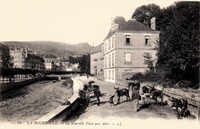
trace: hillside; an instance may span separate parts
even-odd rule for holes
[[[18,41],[8,41],[3,43],[6,45],[12,47],[16,47],[27,48],[38,53],[39,54],[43,56],[50,55],[55,55],[61,58],[69,59],[67,58],[70,56],[84,54],[86,54],[90,52],[91,47],[88,43],[70,44],[58,42],[48,41],[22,41],[24,42]]]

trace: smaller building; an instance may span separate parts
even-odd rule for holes
[[[25,67],[23,68],[28,69],[37,70],[41,71],[39,70],[44,70],[45,69],[44,60],[43,58],[39,56],[34,54],[30,54],[28,53],[26,58],[25,61]]]
[[[103,49],[103,43],[91,49],[90,58],[90,72],[93,76],[94,75],[99,79],[104,80],[104,64]]]
[[[45,66],[45,70],[51,70],[52,68],[52,63],[54,58],[44,58],[45,64],[44,62]]]

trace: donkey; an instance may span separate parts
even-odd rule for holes
[[[129,91],[129,90],[125,88],[120,89],[118,88],[120,87],[116,88],[114,86],[115,92],[116,93],[118,97],[118,101],[117,104],[121,103],[120,102],[120,97],[123,96],[121,97],[126,96],[128,102],[130,100]]]

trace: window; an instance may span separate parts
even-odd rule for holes
[[[104,52],[108,51],[107,50],[107,46],[105,41],[104,46]]]
[[[108,62],[109,62],[108,67],[111,67],[111,54],[109,53],[108,57],[109,55],[108,59],[109,57]]]
[[[108,50],[112,49],[111,48],[111,39],[110,37],[108,44]]]
[[[126,40],[125,45],[130,45],[130,35],[126,35],[125,38],[126,36]]]
[[[114,67],[114,52],[112,52],[112,67]]]
[[[114,80],[114,70],[112,70],[112,80]]]
[[[125,53],[125,62],[131,62],[131,53]]]
[[[113,35],[112,40],[112,48],[114,48],[115,38]]]
[[[94,59],[94,61],[97,61],[97,59]]]
[[[150,44],[149,39],[150,41],[150,37],[151,36],[147,35],[145,37],[145,46],[149,46]]]
[[[125,58],[125,64],[132,64],[132,60],[131,62],[132,58],[132,53],[128,52],[124,54]]]
[[[111,79],[111,70],[107,71],[109,72],[109,75],[108,79]]]

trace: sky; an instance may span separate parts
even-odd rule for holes
[[[0,41],[55,41],[74,44],[76,43],[87,42],[91,45],[95,46],[103,42],[103,40],[106,36],[111,26],[111,19],[117,16],[123,16],[127,20],[129,20],[136,8],[140,6],[149,4],[154,3],[160,6],[161,8],[169,6],[175,2],[175,0],[116,0],[0,0]]]

